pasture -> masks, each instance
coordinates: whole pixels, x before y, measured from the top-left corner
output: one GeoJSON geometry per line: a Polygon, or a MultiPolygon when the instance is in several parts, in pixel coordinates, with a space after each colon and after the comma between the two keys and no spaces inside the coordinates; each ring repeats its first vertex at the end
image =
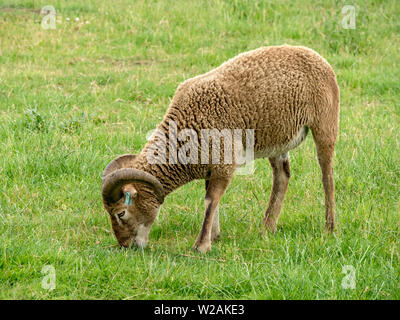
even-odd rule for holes
{"type": "Polygon", "coordinates": [[[400,2],[395,0],[381,1],[263,1],[259,0],[171,1],[119,0],[115,1],[1,0],[0,8],[0,299],[400,299],[400,42],[400,2]],[[276,234],[260,235],[262,218],[266,209],[272,184],[272,171],[267,159],[256,161],[254,175],[236,176],[220,202],[221,238],[205,256],[191,250],[203,220],[204,181],[195,181],[179,189],[167,198],[151,231],[148,247],[143,250],[120,250],[112,233],[108,215],[102,206],[100,190],[102,172],[107,163],[119,154],[140,152],[146,141],[146,134],[160,122],[179,83],[209,70],[241,52],[268,45],[285,44],[309,46],[326,58],[336,72],[341,92],[340,132],[336,148],[335,167],[337,227],[334,236],[324,232],[325,217],[324,196],[314,143],[311,134],[300,147],[290,153],[292,175],[276,234]],[[55,29],[43,29],[40,11],[47,4],[56,9],[55,29]],[[342,7],[349,4],[356,7],[355,29],[344,29],[342,7]],[[53,279],[55,287],[47,286],[53,279]]]}

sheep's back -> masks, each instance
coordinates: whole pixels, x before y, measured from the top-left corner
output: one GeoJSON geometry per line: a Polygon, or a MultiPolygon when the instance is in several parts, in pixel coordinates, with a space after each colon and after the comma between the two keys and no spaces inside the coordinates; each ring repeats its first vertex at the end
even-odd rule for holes
{"type": "Polygon", "coordinates": [[[185,81],[178,89],[171,104],[167,117],[171,117],[176,120],[183,119],[181,126],[198,130],[207,128],[224,129],[255,129],[255,152],[260,151],[289,143],[298,136],[302,129],[311,123],[316,112],[315,108],[325,108],[317,104],[326,93],[326,87],[323,83],[336,80],[335,74],[325,59],[309,48],[286,46],[265,47],[241,54],[231,59],[207,73],[185,81]]]}

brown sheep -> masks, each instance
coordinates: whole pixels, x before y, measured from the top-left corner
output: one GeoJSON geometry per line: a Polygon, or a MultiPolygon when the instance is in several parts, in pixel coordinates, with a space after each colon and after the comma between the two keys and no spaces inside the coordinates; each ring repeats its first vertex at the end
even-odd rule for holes
{"type": "MultiPolygon", "coordinates": [[[[237,161],[219,163],[199,161],[199,153],[193,152],[190,164],[172,159],[173,153],[158,154],[163,146],[182,148],[184,141],[174,142],[171,133],[171,122],[175,125],[176,134],[187,128],[199,136],[206,129],[228,130],[249,129],[254,131],[253,146],[255,158],[268,157],[273,170],[273,186],[267,210],[262,222],[268,230],[274,233],[290,177],[288,151],[298,146],[305,139],[309,128],[315,141],[325,194],[326,227],[331,233],[334,229],[335,213],[333,166],[334,147],[338,132],[339,112],[339,90],[335,74],[327,61],[314,51],[304,47],[284,45],[261,48],[240,54],[207,73],[188,80],[179,86],[161,123],[157,128],[157,133],[145,146],[139,155],[125,155],[117,158],[108,165],[103,174],[102,189],[103,204],[109,213],[115,235],[120,245],[126,247],[133,245],[144,247],[147,243],[149,232],[165,196],[181,186],[195,179],[205,179],[206,186],[204,223],[193,248],[203,252],[210,250],[212,241],[220,235],[218,204],[232,178],[234,171],[239,165],[237,161]],[[157,156],[158,161],[151,161],[150,154],[157,156]]],[[[227,150],[225,146],[217,150],[222,156],[227,150]]],[[[241,140],[242,151],[246,149],[245,142],[241,140]]],[[[200,150],[200,143],[195,146],[200,150]]]]}

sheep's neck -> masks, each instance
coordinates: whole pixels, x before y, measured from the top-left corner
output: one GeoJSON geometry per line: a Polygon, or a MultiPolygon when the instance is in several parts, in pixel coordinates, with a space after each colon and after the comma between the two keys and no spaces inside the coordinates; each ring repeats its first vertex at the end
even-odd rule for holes
{"type": "Polygon", "coordinates": [[[163,187],[166,195],[172,192],[178,188],[195,179],[188,174],[188,172],[183,171],[181,165],[178,169],[177,165],[171,164],[148,164],[140,169],[151,174],[159,180],[163,187]]]}
{"type": "Polygon", "coordinates": [[[177,149],[181,148],[184,143],[176,139],[169,141],[175,136],[184,128],[196,128],[196,125],[187,121],[182,122],[182,118],[194,119],[196,118],[188,113],[193,112],[188,108],[180,107],[180,104],[173,101],[164,119],[157,128],[157,132],[162,133],[163,138],[159,139],[154,139],[146,144],[142,151],[135,162],[135,167],[151,174],[158,179],[163,186],[166,194],[170,193],[181,186],[193,180],[206,178],[208,166],[200,164],[181,164],[177,158],[177,149]],[[151,150],[164,150],[160,152],[164,155],[161,161],[149,162],[149,155],[153,154],[151,150]],[[175,133],[172,133],[172,122],[175,126],[175,133]],[[180,115],[185,113],[185,118],[180,115]]]}
{"type": "Polygon", "coordinates": [[[165,161],[159,162],[153,164],[149,162],[146,153],[148,149],[148,145],[142,150],[142,151],[135,162],[135,168],[147,172],[151,174],[159,180],[163,187],[166,195],[172,192],[178,188],[188,183],[193,180],[198,179],[204,178],[205,172],[206,169],[201,165],[191,165],[189,164],[185,165],[178,163],[170,163],[169,158],[165,161]]]}

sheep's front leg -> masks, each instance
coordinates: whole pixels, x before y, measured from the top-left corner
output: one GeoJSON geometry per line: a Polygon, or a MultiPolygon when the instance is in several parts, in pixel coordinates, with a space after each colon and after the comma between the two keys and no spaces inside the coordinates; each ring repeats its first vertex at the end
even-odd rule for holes
{"type": "Polygon", "coordinates": [[[230,178],[211,178],[206,185],[207,190],[205,200],[206,207],[205,208],[205,215],[203,223],[202,228],[194,245],[193,249],[197,250],[203,253],[209,251],[211,248],[211,242],[213,240],[213,228],[214,230],[214,239],[217,231],[219,235],[219,223],[217,215],[216,217],[216,212],[218,208],[218,204],[221,198],[230,182],[230,178]]]}
{"type": "Polygon", "coordinates": [[[285,154],[278,157],[273,158],[269,158],[269,160],[273,170],[273,184],[268,207],[263,220],[263,224],[269,231],[274,232],[276,231],[276,226],[281,210],[282,205],[287,189],[290,177],[290,170],[288,154],[285,154]]]}
{"type": "MultiPolygon", "coordinates": [[[[212,242],[219,238],[220,234],[219,217],[219,204],[218,204],[215,209],[214,211],[212,223],[211,236],[211,242],[212,242]]],[[[205,188],[206,192],[207,192],[209,184],[209,180],[205,180],[205,188]]],[[[205,200],[205,208],[207,208],[208,202],[209,202],[206,197],[205,200]]]]}
{"type": "Polygon", "coordinates": [[[219,238],[220,236],[219,216],[219,204],[218,204],[214,212],[213,216],[213,220],[211,234],[211,241],[213,242],[219,238]]]}

